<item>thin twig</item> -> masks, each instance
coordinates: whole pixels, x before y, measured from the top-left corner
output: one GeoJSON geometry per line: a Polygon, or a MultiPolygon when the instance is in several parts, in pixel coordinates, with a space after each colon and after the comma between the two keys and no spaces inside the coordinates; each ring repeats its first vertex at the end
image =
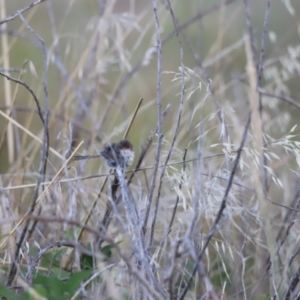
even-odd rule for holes
{"type": "Polygon", "coordinates": [[[270,12],[271,0],[267,0],[267,6],[265,14],[263,29],[262,35],[261,38],[261,44],[260,55],[258,63],[257,78],[257,90],[259,90],[261,83],[262,76],[263,70],[264,57],[265,47],[265,40],[267,35],[267,31],[269,18],[270,12]]]}
{"type": "MultiPolygon", "coordinates": [[[[99,192],[96,198],[93,203],[91,208],[85,220],[84,224],[87,224],[90,219],[95,208],[100,198],[104,188],[108,179],[106,176],[102,184],[99,192]]],[[[138,103],[135,109],[132,117],[123,136],[124,140],[128,135],[130,130],[139,110],[143,101],[143,98],[141,98],[138,103]]],[[[65,268],[69,267],[72,260],[73,259],[74,251],[72,251],[72,252],[69,256],[69,258],[65,264],[65,268]]],[[[106,211],[104,216],[109,215],[110,215],[112,208],[111,204],[107,202],[107,206],[106,211]]],[[[79,233],[78,238],[79,242],[81,239],[84,231],[83,227],[79,233]]],[[[101,246],[101,242],[98,242],[99,247],[101,246]]],[[[102,224],[104,223],[102,221],[101,227],[104,228],[102,224]]],[[[110,172],[111,174],[111,169],[110,172]]]]}
{"type": "MultiPolygon", "coordinates": [[[[179,201],[179,195],[177,195],[175,203],[172,214],[170,222],[168,227],[167,234],[168,236],[170,232],[171,232],[177,209],[179,201]]],[[[179,191],[181,191],[184,177],[185,173],[186,165],[186,159],[187,149],[186,147],[184,152],[183,159],[183,163],[181,179],[179,185],[179,191]]]]}
{"type": "MultiPolygon", "coordinates": [[[[299,267],[295,274],[294,274],[290,280],[289,285],[287,289],[286,294],[284,300],[288,300],[291,299],[292,294],[295,289],[300,281],[300,267],[299,267]]],[[[293,299],[299,299],[299,297],[296,298],[294,294],[293,299]]]]}
{"type": "Polygon", "coordinates": [[[280,100],[282,100],[290,104],[299,109],[300,109],[300,105],[299,102],[298,102],[289,96],[287,95],[277,95],[268,91],[265,90],[261,88],[258,89],[259,93],[266,96],[276,98],[280,100]]]}
{"type": "MultiPolygon", "coordinates": [[[[211,14],[216,11],[223,5],[228,5],[233,3],[237,1],[238,0],[227,0],[220,3],[216,4],[204,10],[197,13],[191,18],[187,21],[183,23],[178,26],[178,31],[180,32],[182,31],[197,21],[211,14]]],[[[114,93],[112,97],[112,102],[116,102],[115,101],[121,93],[123,89],[127,84],[130,79],[143,67],[145,59],[147,59],[148,53],[145,53],[144,57],[126,74],[124,76],[120,82],[114,93]]],[[[176,32],[175,28],[174,30],[169,33],[162,41],[162,46],[166,44],[169,40],[171,40],[176,32]]],[[[156,52],[152,53],[156,55],[156,52]]]]}
{"type": "Polygon", "coordinates": [[[179,38],[178,23],[174,14],[171,4],[169,0],[167,0],[168,6],[171,16],[175,30],[178,42],[179,48],[180,63],[181,79],[181,90],[180,101],[178,111],[177,121],[175,126],[174,135],[164,164],[161,170],[158,189],[157,195],[155,203],[154,213],[150,228],[150,235],[148,249],[151,247],[153,239],[155,224],[157,216],[160,198],[161,191],[163,180],[168,162],[171,156],[176,140],[178,136],[184,104],[186,87],[185,82],[185,68],[183,58],[183,51],[180,36],[179,38]]]}
{"type": "MultiPolygon", "coordinates": [[[[49,106],[48,91],[47,68],[47,58],[45,44],[42,38],[37,34],[20,13],[19,16],[27,28],[36,36],[39,41],[41,45],[43,57],[43,82],[45,109],[45,114],[43,118],[40,114],[43,125],[44,132],[43,133],[43,142],[42,147],[40,164],[39,168],[37,181],[30,207],[27,214],[33,214],[36,207],[36,203],[38,199],[39,195],[39,189],[41,184],[44,180],[46,172],[49,150],[49,133],[48,126],[49,106]]],[[[10,286],[13,282],[16,271],[17,264],[19,261],[19,253],[24,241],[29,238],[33,231],[36,225],[35,222],[30,230],[29,228],[30,220],[26,220],[18,241],[13,262],[8,276],[7,285],[10,286]]],[[[38,110],[41,115],[41,111],[39,103],[33,92],[30,93],[33,94],[38,110]]],[[[23,86],[27,87],[28,91],[32,91],[27,85],[23,83],[23,86]]],[[[22,82],[18,80],[18,84],[19,83],[22,82]]],[[[15,83],[17,80],[14,79],[15,83]]]]}
{"type": "MultiPolygon", "coordinates": [[[[42,78],[43,86],[45,110],[44,115],[44,123],[43,121],[44,129],[44,141],[42,151],[42,160],[41,162],[43,166],[41,166],[41,182],[43,182],[45,177],[49,152],[50,142],[48,125],[49,115],[49,106],[48,83],[48,74],[47,55],[47,51],[45,43],[41,36],[31,27],[23,16],[20,12],[19,16],[22,21],[29,30],[35,35],[39,42],[41,46],[42,55],[43,63],[43,74],[42,78]]],[[[41,110],[39,107],[39,112],[41,112],[41,110]]]]}
{"type": "Polygon", "coordinates": [[[43,124],[45,123],[44,118],[43,116],[41,107],[39,101],[37,97],[31,88],[25,82],[7,75],[2,72],[0,72],[0,75],[6,78],[7,79],[19,84],[23,86],[29,91],[33,98],[37,107],[37,112],[43,124]]]}
{"type": "MultiPolygon", "coordinates": [[[[31,28],[22,15],[22,13],[18,13],[19,16],[27,28],[36,36],[39,41],[41,45],[43,57],[43,84],[45,99],[44,97],[45,107],[45,113],[44,117],[42,116],[41,109],[39,102],[33,91],[31,89],[27,84],[19,80],[6,75],[2,73],[1,75],[8,79],[20,84],[27,88],[32,95],[36,103],[38,109],[39,115],[43,124],[43,139],[41,157],[36,186],[34,191],[32,200],[31,205],[28,211],[28,214],[32,214],[34,212],[39,195],[39,189],[41,184],[44,180],[46,172],[49,150],[49,132],[48,127],[49,105],[47,81],[47,57],[46,53],[45,44],[42,38],[31,28]]],[[[34,224],[31,230],[29,228],[29,221],[30,220],[26,221],[19,238],[15,252],[14,259],[8,277],[7,281],[7,285],[10,286],[14,279],[16,272],[16,268],[19,261],[19,253],[24,241],[27,236],[27,239],[35,228],[34,224]]]]}
{"type": "MultiPolygon", "coordinates": [[[[54,185],[54,184],[58,182],[58,180],[65,169],[65,168],[70,162],[72,158],[72,156],[70,156],[63,165],[58,171],[51,181],[50,183],[44,191],[43,191],[35,202],[35,209],[43,198],[44,200],[44,198],[47,193],[54,185]]],[[[4,246],[8,240],[9,237],[15,234],[16,230],[16,227],[21,227],[28,218],[26,217],[30,214],[28,212],[25,216],[21,217],[21,219],[13,230],[10,232],[8,237],[4,238],[0,245],[0,250],[3,249],[4,246]]],[[[81,142],[74,151],[73,154],[74,155],[81,146],[84,143],[82,142],[81,142]]]]}
{"type": "Polygon", "coordinates": [[[93,256],[94,254],[86,249],[81,243],[72,241],[53,241],[55,242],[51,242],[41,249],[32,259],[32,263],[28,266],[27,271],[25,277],[27,281],[31,282],[32,280],[33,272],[44,254],[51,249],[55,248],[68,247],[74,248],[78,249],[81,253],[93,256]]]}
{"type": "Polygon", "coordinates": [[[132,226],[132,229],[137,228],[138,225],[139,227],[139,217],[137,213],[137,211],[132,198],[129,192],[128,188],[128,184],[127,184],[125,179],[123,170],[117,166],[116,170],[116,174],[118,177],[120,185],[122,199],[123,199],[127,217],[127,226],[130,225],[132,226]]]}
{"type": "Polygon", "coordinates": [[[153,172],[151,182],[147,199],[144,218],[142,228],[143,235],[145,235],[146,230],[149,216],[153,197],[158,169],[161,151],[162,141],[163,137],[162,130],[162,95],[161,91],[162,77],[162,51],[161,32],[159,19],[157,9],[157,5],[156,0],[152,0],[152,2],[155,24],[156,31],[157,53],[157,83],[156,90],[157,96],[156,94],[157,104],[157,116],[158,120],[157,127],[157,134],[158,138],[155,156],[155,160],[153,172]]]}
{"type": "MultiPolygon", "coordinates": [[[[104,177],[112,176],[113,174],[108,173],[104,174],[100,174],[81,177],[69,178],[60,180],[56,183],[65,183],[75,181],[79,181],[99,178],[104,177]]],[[[129,173],[133,172],[130,177],[128,182],[130,183],[137,172],[142,171],[153,169],[153,166],[144,167],[140,167],[141,163],[142,163],[144,155],[140,155],[139,161],[134,169],[126,171],[129,173]]],[[[5,187],[1,188],[0,186],[0,191],[11,190],[26,188],[35,187],[35,184],[24,184],[26,185],[10,186],[5,187]]],[[[172,166],[180,164],[187,163],[197,162],[198,161],[197,157],[192,159],[190,159],[183,161],[178,161],[168,164],[168,166],[172,166]]],[[[201,173],[201,175],[212,178],[216,178],[218,179],[227,181],[228,179],[224,177],[215,175],[213,174],[201,173]]],[[[248,187],[237,182],[233,182],[234,185],[238,186],[255,193],[255,190],[248,187]]],[[[206,160],[218,157],[223,157],[225,154],[217,154],[212,156],[202,157],[202,160],[206,160]]],[[[142,154],[146,154],[148,147],[143,147],[142,154]]],[[[43,185],[48,185],[52,182],[48,181],[41,184],[43,185]]],[[[11,176],[15,176],[17,174],[11,174],[11,176]]],[[[158,167],[161,168],[163,164],[158,167]]],[[[73,156],[76,157],[78,156],[73,156]]]]}
{"type": "MultiPolygon", "coordinates": [[[[43,141],[22,125],[16,121],[12,118],[10,118],[7,114],[3,113],[0,109],[0,115],[7,119],[15,125],[24,131],[25,133],[38,142],[42,145],[43,145],[43,141]]],[[[65,159],[64,158],[61,154],[51,147],[49,147],[49,150],[57,157],[61,159],[65,159]]]]}
{"type": "MultiPolygon", "coordinates": [[[[7,122],[3,129],[2,137],[0,139],[0,153],[3,147],[6,134],[9,135],[9,128],[12,123],[7,120],[7,122]]],[[[11,108],[7,108],[7,112],[9,112],[9,117],[11,117],[14,112],[13,108],[16,100],[16,96],[18,91],[18,87],[21,85],[17,85],[16,89],[15,89],[13,97],[9,106],[7,106],[11,108]]],[[[20,73],[19,76],[18,80],[21,80],[22,78],[23,73],[20,73]]],[[[28,62],[29,61],[25,61],[22,67],[23,67],[22,70],[28,62]]],[[[12,150],[7,150],[14,152],[13,148],[12,150]]],[[[10,149],[10,148],[8,144],[8,149],[10,149]]],[[[9,82],[10,82],[10,80],[6,80],[9,82]]],[[[12,163],[12,161],[8,160],[12,163]]]]}
{"type": "MultiPolygon", "coordinates": [[[[226,207],[227,200],[229,192],[231,188],[234,176],[237,169],[242,151],[243,148],[246,141],[248,130],[250,124],[251,118],[251,113],[249,113],[248,119],[246,124],[245,127],[241,143],[236,156],[234,163],[226,189],[217,215],[205,242],[198,257],[199,262],[202,258],[204,253],[209,244],[211,239],[217,230],[218,229],[217,227],[219,222],[226,207]]],[[[183,300],[186,294],[189,289],[198,267],[198,263],[196,263],[183,291],[179,298],[181,300],[183,300]]]]}
{"type": "Polygon", "coordinates": [[[33,7],[38,4],[42,3],[43,2],[47,0],[38,0],[36,1],[35,1],[28,5],[18,10],[13,14],[9,16],[4,19],[0,20],[0,25],[2,25],[2,24],[7,22],[13,20],[21,14],[27,10],[33,7]]]}
{"type": "MultiPolygon", "coordinates": [[[[158,124],[147,140],[147,141],[144,147],[143,147],[136,166],[131,175],[127,183],[129,186],[132,181],[138,170],[140,170],[140,167],[151,145],[156,134],[158,129],[158,124]]],[[[103,227],[106,231],[109,226],[111,219],[112,219],[113,205],[117,206],[120,202],[121,201],[121,197],[120,195],[112,205],[111,202],[107,207],[102,220],[101,227],[103,227]]],[[[163,120],[167,114],[169,110],[170,106],[167,106],[167,107],[163,113],[163,120]]],[[[99,241],[99,245],[100,247],[103,241],[99,241]]]]}
{"type": "Polygon", "coordinates": [[[123,139],[126,139],[129,133],[131,128],[132,128],[133,123],[137,115],[138,111],[139,111],[144,99],[143,98],[139,98],[141,99],[139,100],[135,109],[132,117],[129,124],[128,125],[123,136],[123,139]]]}
{"type": "MultiPolygon", "coordinates": [[[[89,128],[83,127],[85,126],[81,123],[76,122],[72,119],[65,115],[60,114],[62,113],[57,113],[49,110],[49,113],[51,117],[53,117],[57,118],[57,119],[72,125],[72,126],[77,127],[82,131],[90,135],[92,135],[92,130],[89,128]]],[[[38,113],[38,109],[33,108],[24,106],[14,105],[15,106],[8,105],[10,106],[4,105],[0,105],[0,110],[11,110],[23,112],[31,112],[38,113]]],[[[95,137],[97,141],[100,141],[101,140],[99,135],[96,135],[95,137]]],[[[45,110],[41,109],[41,112],[44,113],[44,111],[45,110]]]]}
{"type": "MultiPolygon", "coordinates": [[[[85,225],[88,222],[97,203],[101,196],[101,194],[107,181],[107,177],[106,177],[101,187],[96,199],[95,200],[89,213],[85,221],[85,225]]],[[[132,117],[130,121],[123,137],[124,138],[126,138],[132,125],[134,120],[141,105],[143,100],[143,98],[141,98],[138,103],[136,107],[132,117]]],[[[80,240],[83,233],[83,231],[82,231],[79,233],[78,240],[80,240]]]]}

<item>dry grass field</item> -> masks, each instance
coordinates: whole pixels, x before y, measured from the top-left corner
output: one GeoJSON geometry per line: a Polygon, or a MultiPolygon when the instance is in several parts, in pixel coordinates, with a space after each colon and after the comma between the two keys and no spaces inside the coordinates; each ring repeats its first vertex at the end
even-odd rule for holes
{"type": "Polygon", "coordinates": [[[300,161],[299,119],[300,103],[300,2],[296,0],[110,0],[0,0],[0,299],[75,299],[284,299],[300,299],[300,243],[299,239],[300,185],[299,169],[300,161]],[[133,142],[135,153],[134,163],[126,170],[109,169],[98,155],[104,146],[125,138],[133,142]],[[75,160],[76,156],[98,156],[92,159],[75,160]]]}

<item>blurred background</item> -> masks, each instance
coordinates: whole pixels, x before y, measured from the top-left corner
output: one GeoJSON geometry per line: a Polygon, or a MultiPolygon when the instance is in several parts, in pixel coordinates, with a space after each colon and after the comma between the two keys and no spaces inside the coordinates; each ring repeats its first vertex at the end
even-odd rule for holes
{"type": "MultiPolygon", "coordinates": [[[[22,14],[28,23],[44,41],[47,49],[47,60],[49,103],[51,109],[50,126],[51,142],[62,154],[66,149],[61,140],[62,136],[68,137],[70,128],[76,131],[76,138],[86,140],[93,134],[104,140],[118,139],[122,134],[122,124],[127,121],[139,99],[144,97],[144,103],[129,135],[138,148],[157,122],[156,100],[157,63],[154,48],[156,43],[154,18],[151,1],[110,1],[103,12],[100,1],[52,1],[43,2],[22,14]]],[[[248,34],[243,1],[188,1],[171,1],[178,24],[187,24],[182,30],[181,40],[183,47],[184,65],[194,72],[187,84],[187,95],[194,91],[186,102],[186,112],[190,119],[190,128],[198,124],[200,120],[208,116],[214,108],[212,100],[208,97],[200,108],[196,106],[206,97],[209,77],[216,99],[226,115],[233,108],[237,122],[244,121],[247,114],[248,98],[245,73],[246,59],[244,37],[248,34]],[[204,16],[196,18],[204,11],[204,16]]],[[[275,94],[283,94],[298,100],[299,67],[297,61],[299,57],[299,17],[300,3],[296,1],[283,1],[277,0],[272,2],[265,46],[265,69],[262,83],[264,88],[275,94]]],[[[18,17],[1,27],[1,36],[8,39],[9,68],[23,69],[22,78],[35,92],[44,107],[44,98],[42,85],[43,59],[37,36],[30,31],[18,17]]],[[[180,60],[178,42],[174,34],[174,26],[165,4],[163,0],[158,5],[163,45],[162,75],[162,102],[164,107],[171,103],[170,112],[163,123],[168,131],[174,124],[173,114],[177,111],[180,98],[180,78],[174,81],[175,73],[179,74],[180,60]]],[[[278,138],[288,127],[292,127],[297,119],[297,111],[288,103],[272,98],[264,97],[266,129],[278,138]]],[[[35,104],[26,90],[20,86],[14,98],[14,118],[21,124],[26,124],[34,134],[41,134],[41,125],[37,115],[31,111],[36,109],[35,104]]],[[[0,170],[5,173],[20,151],[23,133],[15,127],[9,152],[5,141],[0,155],[0,170]]],[[[266,6],[266,1],[249,1],[256,46],[259,51],[266,6]]],[[[7,16],[29,3],[30,1],[9,0],[5,2],[7,16]]],[[[0,100],[2,111],[9,102],[5,98],[5,93],[1,93],[0,100]]],[[[195,132],[187,130],[191,136],[183,135],[180,142],[186,143],[195,132]]],[[[13,94],[17,86],[11,82],[10,89],[13,94]]],[[[4,77],[0,82],[0,89],[4,92],[4,77]]],[[[1,129],[5,128],[6,120],[1,118],[1,129]]],[[[205,143],[213,143],[213,133],[205,143]]],[[[1,63],[2,68],[4,58],[2,46],[1,63]]],[[[11,73],[17,78],[20,73],[11,73]]]]}
{"type": "MultiPolygon", "coordinates": [[[[256,67],[263,49],[263,71],[259,89],[262,102],[263,139],[268,163],[264,166],[268,174],[268,199],[287,206],[298,197],[299,184],[298,166],[300,159],[299,129],[300,47],[300,0],[273,0],[266,19],[267,1],[235,0],[200,0],[170,1],[179,30],[180,45],[166,0],[157,1],[162,47],[161,86],[162,110],[168,110],[163,120],[163,138],[160,162],[164,163],[174,136],[180,107],[183,72],[186,90],[178,134],[166,173],[159,218],[161,224],[170,213],[175,193],[182,200],[176,229],[186,226],[197,184],[195,174],[197,151],[200,142],[204,176],[201,197],[202,216],[206,220],[199,231],[207,231],[218,210],[252,104],[247,66],[254,57],[256,67]],[[181,177],[182,159],[186,147],[188,163],[183,191],[177,189],[181,177]],[[247,25],[247,12],[253,24],[247,25]],[[264,38],[263,27],[268,21],[264,38]],[[250,43],[253,57],[249,56],[250,43]]],[[[137,157],[157,123],[157,91],[158,69],[156,48],[157,40],[152,0],[117,0],[113,1],[89,0],[47,0],[35,5],[18,16],[0,26],[0,72],[25,82],[37,96],[43,113],[49,108],[50,155],[46,177],[52,179],[67,156],[84,140],[77,154],[94,155],[109,141],[114,142],[121,139],[141,98],[143,102],[134,120],[128,136],[134,145],[137,157]]],[[[35,184],[41,155],[42,123],[37,113],[37,105],[28,90],[0,75],[0,108],[3,113],[0,117],[0,170],[3,186],[35,184]],[[3,114],[14,119],[18,125],[12,125],[3,114]]],[[[227,210],[232,222],[220,238],[232,252],[244,243],[239,236],[246,236],[250,242],[242,257],[249,257],[249,271],[256,261],[251,255],[256,251],[258,230],[266,217],[279,238],[286,214],[285,210],[269,203],[262,205],[257,183],[260,164],[259,151],[248,141],[235,179],[237,184],[233,190],[227,210]]],[[[234,259],[227,253],[224,259],[228,269],[217,263],[211,274],[214,283],[221,288],[228,271],[234,283],[227,289],[234,295],[235,284],[241,286],[234,259]]],[[[99,160],[76,163],[68,176],[89,176],[107,171],[99,160]]],[[[76,186],[78,199],[88,200],[79,204],[85,207],[85,214],[91,206],[88,197],[99,192],[99,181],[84,182],[76,186]]],[[[0,20],[4,19],[32,2],[23,0],[0,0],[0,20]]],[[[135,184],[132,192],[139,200],[146,197],[152,173],[149,168],[135,184]]],[[[18,208],[26,212],[33,190],[25,188],[9,194],[18,208]]],[[[77,201],[68,203],[70,190],[55,190],[55,201],[60,201],[59,214],[74,213],[66,209],[77,201]]],[[[153,167],[157,140],[155,139],[143,163],[144,167],[153,167]]],[[[289,250],[296,245],[297,233],[295,230],[286,244],[289,250]]],[[[248,136],[250,140],[255,136],[255,118],[248,136]]],[[[249,281],[260,278],[251,273],[249,281]]],[[[158,229],[156,238],[158,243],[161,233],[158,229]]],[[[290,275],[287,270],[286,286],[290,275]]],[[[215,245],[216,253],[221,253],[215,245]]]]}

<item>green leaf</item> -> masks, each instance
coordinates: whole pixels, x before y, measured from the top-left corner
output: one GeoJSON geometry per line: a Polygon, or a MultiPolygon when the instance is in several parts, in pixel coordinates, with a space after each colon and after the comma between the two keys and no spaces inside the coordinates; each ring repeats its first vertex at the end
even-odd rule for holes
{"type": "Polygon", "coordinates": [[[80,260],[80,265],[82,269],[93,269],[93,257],[91,255],[83,254],[82,253],[80,260]]]}
{"type": "Polygon", "coordinates": [[[16,296],[14,292],[10,289],[2,285],[0,285],[0,296],[6,297],[7,299],[12,300],[20,300],[20,298],[16,296]]]}
{"type": "Polygon", "coordinates": [[[36,292],[40,294],[40,295],[45,297],[48,298],[48,294],[49,294],[47,289],[43,286],[36,286],[35,289],[36,292]]]}
{"type": "Polygon", "coordinates": [[[64,278],[69,277],[70,272],[66,271],[63,269],[59,267],[52,267],[54,268],[50,268],[52,269],[48,271],[51,271],[51,275],[54,276],[58,277],[59,278],[64,278]]]}
{"type": "Polygon", "coordinates": [[[35,287],[41,286],[47,290],[49,294],[49,295],[54,296],[58,296],[56,297],[63,295],[63,294],[65,290],[65,283],[61,280],[56,277],[49,276],[44,276],[40,274],[39,273],[33,281],[34,288],[35,287]]]}
{"type": "Polygon", "coordinates": [[[112,245],[107,245],[103,247],[102,247],[100,251],[106,256],[109,258],[111,257],[112,253],[112,247],[113,249],[112,245]]]}
{"type": "MultiPolygon", "coordinates": [[[[41,286],[35,286],[34,289],[40,296],[44,296],[44,297],[49,300],[52,298],[49,298],[49,293],[47,289],[41,286]]],[[[37,299],[33,296],[27,291],[25,291],[25,293],[23,295],[22,300],[35,300],[37,299]]]]}
{"type": "Polygon", "coordinates": [[[53,258],[54,260],[58,260],[60,257],[66,253],[68,249],[66,248],[62,248],[64,249],[59,249],[53,256],[53,258]]]}
{"type": "Polygon", "coordinates": [[[83,270],[78,272],[70,274],[70,279],[66,282],[65,289],[68,293],[72,294],[79,288],[81,283],[86,280],[90,277],[93,271],[94,270],[83,270]]]}

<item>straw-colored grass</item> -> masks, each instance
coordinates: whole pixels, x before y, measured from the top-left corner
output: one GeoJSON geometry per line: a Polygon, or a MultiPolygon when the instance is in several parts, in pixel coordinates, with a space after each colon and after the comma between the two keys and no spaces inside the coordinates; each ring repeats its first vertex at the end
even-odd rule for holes
{"type": "Polygon", "coordinates": [[[0,296],[4,299],[268,299],[299,299],[298,257],[300,244],[298,236],[300,143],[298,136],[298,93],[300,46],[296,44],[299,34],[291,31],[300,12],[286,3],[253,3],[248,0],[225,0],[214,4],[209,1],[113,1],[62,1],[46,0],[26,1],[0,0],[0,110],[0,236],[0,296]],[[97,155],[106,143],[115,142],[123,138],[129,138],[135,147],[135,162],[126,172],[110,170],[100,159],[74,161],[73,155],[97,155]],[[276,19],[286,18],[287,25],[280,22],[287,34],[276,38],[276,19]]]}

